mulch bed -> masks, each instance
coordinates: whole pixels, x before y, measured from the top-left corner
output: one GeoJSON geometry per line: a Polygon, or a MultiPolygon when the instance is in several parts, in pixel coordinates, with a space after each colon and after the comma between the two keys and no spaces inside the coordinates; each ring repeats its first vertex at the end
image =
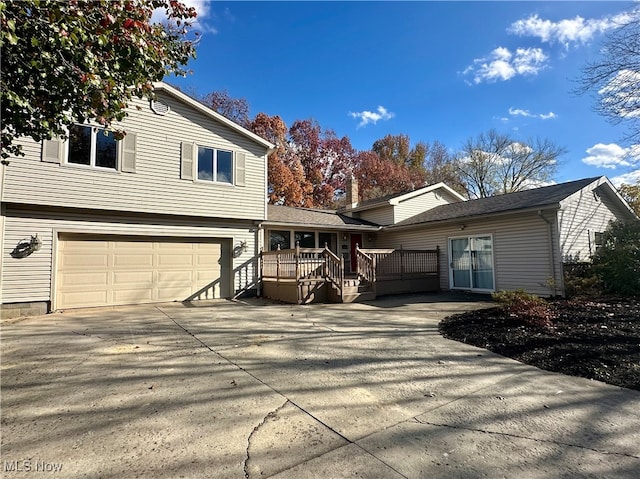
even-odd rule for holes
{"type": "Polygon", "coordinates": [[[588,300],[556,300],[550,302],[555,314],[552,328],[544,328],[528,325],[504,312],[501,308],[492,308],[464,313],[446,318],[440,324],[440,331],[444,337],[481,347],[542,369],[588,378],[631,389],[640,390],[640,299],[615,299],[588,300]]]}

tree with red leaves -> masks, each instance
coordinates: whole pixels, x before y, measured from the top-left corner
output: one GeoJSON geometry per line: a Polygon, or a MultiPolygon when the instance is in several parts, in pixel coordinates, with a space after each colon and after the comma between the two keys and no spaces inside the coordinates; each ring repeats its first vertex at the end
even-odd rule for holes
{"type": "MultiPolygon", "coordinates": [[[[37,142],[58,135],[64,138],[67,126],[91,119],[106,127],[125,117],[128,102],[134,97],[153,97],[153,82],[162,80],[169,72],[184,76],[189,59],[195,56],[196,38],[188,39],[189,28],[196,15],[195,9],[175,0],[71,0],[62,2],[49,0],[0,1],[0,47],[2,51],[0,86],[2,133],[2,158],[21,153],[21,147],[12,143],[16,137],[29,136],[37,142]],[[164,11],[167,23],[152,23],[151,18],[155,10],[164,11]]],[[[118,137],[125,133],[116,131],[118,137]]]]}

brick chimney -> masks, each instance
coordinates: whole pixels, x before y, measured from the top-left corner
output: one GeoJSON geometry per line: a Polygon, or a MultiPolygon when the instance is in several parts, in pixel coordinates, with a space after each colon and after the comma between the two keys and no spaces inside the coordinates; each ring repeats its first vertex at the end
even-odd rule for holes
{"type": "Polygon", "coordinates": [[[346,201],[345,208],[355,208],[358,204],[359,197],[357,180],[351,175],[346,181],[346,201]]]}

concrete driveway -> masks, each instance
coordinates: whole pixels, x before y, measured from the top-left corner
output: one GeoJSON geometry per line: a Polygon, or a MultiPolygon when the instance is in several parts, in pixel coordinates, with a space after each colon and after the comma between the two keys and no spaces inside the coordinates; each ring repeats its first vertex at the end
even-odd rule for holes
{"type": "Polygon", "coordinates": [[[71,311],[1,324],[2,477],[139,478],[405,478],[550,477],[637,478],[640,474],[640,393],[596,382],[543,371],[477,348],[444,339],[436,330],[440,318],[484,305],[463,295],[396,296],[365,304],[296,306],[272,304],[260,301],[203,303],[195,308],[176,303],[113,309],[71,311]]]}

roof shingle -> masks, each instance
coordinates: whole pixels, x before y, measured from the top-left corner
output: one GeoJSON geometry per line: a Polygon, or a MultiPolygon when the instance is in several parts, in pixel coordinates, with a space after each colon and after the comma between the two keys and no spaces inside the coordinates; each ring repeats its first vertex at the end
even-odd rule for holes
{"type": "Polygon", "coordinates": [[[494,214],[555,205],[572,194],[599,179],[599,177],[593,177],[555,185],[489,197],[438,206],[393,225],[388,228],[419,224],[423,223],[494,214]]]}

